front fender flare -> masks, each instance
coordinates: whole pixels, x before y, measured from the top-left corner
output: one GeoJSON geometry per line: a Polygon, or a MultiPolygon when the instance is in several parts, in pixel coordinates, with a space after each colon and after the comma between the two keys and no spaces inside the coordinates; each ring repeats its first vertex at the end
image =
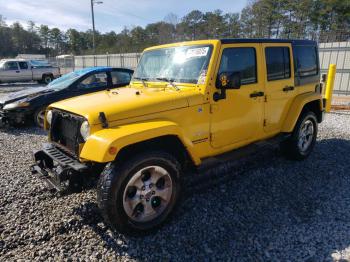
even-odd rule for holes
{"type": "Polygon", "coordinates": [[[99,130],[91,135],[83,146],[80,155],[81,160],[86,161],[91,161],[101,163],[105,163],[113,161],[120,150],[125,147],[136,143],[163,136],[170,135],[177,136],[187,150],[189,155],[195,164],[199,164],[201,161],[196,155],[193,149],[193,144],[190,139],[186,138],[181,129],[176,123],[169,121],[161,121],[149,121],[130,124],[99,130]],[[117,150],[116,154],[110,154],[109,149],[114,146],[117,150]]]}

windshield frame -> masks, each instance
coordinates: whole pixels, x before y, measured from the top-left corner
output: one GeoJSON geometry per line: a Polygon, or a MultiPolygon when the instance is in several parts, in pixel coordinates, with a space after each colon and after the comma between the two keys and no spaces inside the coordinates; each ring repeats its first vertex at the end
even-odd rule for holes
{"type": "MultiPolygon", "coordinates": [[[[175,83],[181,86],[191,86],[195,85],[206,84],[208,80],[209,70],[211,65],[211,61],[214,55],[215,50],[215,46],[211,43],[200,43],[196,44],[191,43],[185,44],[169,46],[162,47],[149,49],[144,51],[139,61],[132,78],[130,83],[135,82],[133,83],[140,82],[162,82],[175,83]],[[177,79],[169,79],[169,81],[156,79],[159,78],[167,78],[160,74],[153,78],[148,78],[137,76],[137,72],[141,66],[141,62],[145,55],[151,52],[162,50],[180,48],[187,48],[187,50],[193,48],[203,48],[208,47],[208,54],[206,55],[206,59],[202,66],[206,65],[206,74],[203,81],[199,82],[201,76],[201,72],[197,78],[195,83],[190,81],[177,81],[177,79]]],[[[204,66],[201,70],[204,70],[204,66]]],[[[186,80],[185,78],[180,80],[186,80]]]]}

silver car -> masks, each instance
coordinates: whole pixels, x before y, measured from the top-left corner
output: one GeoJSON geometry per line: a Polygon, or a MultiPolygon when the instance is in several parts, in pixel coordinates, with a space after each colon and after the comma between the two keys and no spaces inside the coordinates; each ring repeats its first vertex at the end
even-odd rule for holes
{"type": "Polygon", "coordinates": [[[33,81],[37,81],[41,83],[48,84],[54,79],[60,77],[60,69],[57,67],[55,67],[41,61],[30,60],[18,59],[6,59],[4,60],[0,60],[0,83],[18,82],[33,81]]]}

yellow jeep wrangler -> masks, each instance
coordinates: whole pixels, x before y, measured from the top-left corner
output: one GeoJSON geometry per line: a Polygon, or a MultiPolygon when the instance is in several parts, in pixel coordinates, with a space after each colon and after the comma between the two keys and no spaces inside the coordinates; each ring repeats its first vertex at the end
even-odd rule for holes
{"type": "Polygon", "coordinates": [[[176,43],[148,48],[143,53],[130,85],[124,88],[107,90],[54,103],[47,108],[45,125],[49,133],[49,142],[39,151],[34,153],[35,163],[32,167],[32,171],[41,175],[53,187],[59,190],[86,177],[92,173],[99,178],[97,185],[98,204],[105,219],[112,227],[120,231],[144,231],[160,226],[171,213],[180,194],[180,179],[186,169],[203,166],[208,161],[226,159],[231,153],[244,148],[256,148],[265,141],[278,142],[288,157],[298,160],[308,157],[315,145],[318,123],[322,122],[325,104],[322,95],[317,44],[313,41],[302,40],[238,39],[221,39],[176,43]]]}

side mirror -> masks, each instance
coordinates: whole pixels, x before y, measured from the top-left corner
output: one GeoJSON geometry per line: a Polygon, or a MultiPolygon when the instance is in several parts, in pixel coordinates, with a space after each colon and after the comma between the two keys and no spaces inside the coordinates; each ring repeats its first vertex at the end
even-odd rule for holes
{"type": "Polygon", "coordinates": [[[241,85],[241,73],[239,72],[223,72],[219,74],[216,81],[216,87],[219,89],[240,89],[241,85]]]}

